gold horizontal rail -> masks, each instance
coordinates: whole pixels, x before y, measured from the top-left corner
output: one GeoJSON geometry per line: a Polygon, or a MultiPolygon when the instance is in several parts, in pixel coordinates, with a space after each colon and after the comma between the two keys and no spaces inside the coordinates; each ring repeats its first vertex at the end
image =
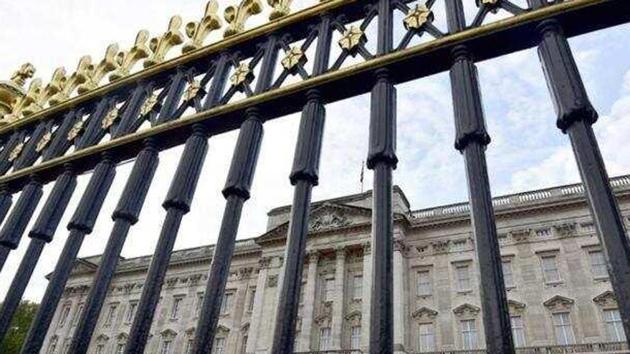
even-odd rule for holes
{"type": "MultiPolygon", "coordinates": [[[[547,7],[453,34],[403,50],[384,55],[373,59],[256,95],[236,102],[223,105],[176,120],[77,151],[36,165],[13,172],[0,178],[0,184],[17,185],[24,182],[28,176],[35,174],[40,176],[67,163],[73,163],[77,166],[82,166],[81,162],[97,158],[103,151],[123,151],[123,158],[132,158],[134,154],[130,150],[141,148],[143,140],[150,137],[169,137],[186,130],[196,123],[215,123],[222,119],[243,111],[249,107],[266,104],[287,96],[296,97],[312,88],[321,87],[344,80],[348,80],[383,67],[393,67],[404,64],[408,65],[409,61],[432,54],[445,52],[457,45],[483,39],[513,29],[517,29],[559,15],[585,9],[589,10],[605,4],[630,6],[630,2],[618,0],[576,0],[547,7]]],[[[448,60],[444,60],[441,67],[430,68],[414,77],[426,76],[438,72],[448,65],[448,60]]],[[[412,76],[398,77],[398,81],[411,80],[412,76]]],[[[630,21],[629,15],[623,15],[620,21],[630,21]]],[[[239,124],[235,123],[228,129],[222,129],[224,131],[236,128],[239,124]]],[[[54,176],[45,176],[44,180],[50,180],[54,176]]],[[[220,130],[210,132],[213,134],[220,133],[220,130]]],[[[587,28],[597,28],[597,24],[587,28]]],[[[501,55],[500,51],[495,55],[501,55]]],[[[328,101],[340,98],[336,97],[328,101]]]]}

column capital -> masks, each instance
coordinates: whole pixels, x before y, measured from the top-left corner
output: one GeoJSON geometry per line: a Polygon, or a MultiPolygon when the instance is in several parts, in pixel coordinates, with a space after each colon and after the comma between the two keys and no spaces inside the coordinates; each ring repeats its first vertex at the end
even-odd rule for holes
{"type": "Polygon", "coordinates": [[[347,251],[347,250],[346,246],[338,246],[334,247],[335,254],[337,259],[345,259],[347,251]]]}
{"type": "Polygon", "coordinates": [[[362,244],[361,245],[361,246],[363,250],[363,256],[371,254],[371,243],[368,241],[367,241],[362,244]]]}
{"type": "Polygon", "coordinates": [[[395,252],[399,252],[404,253],[408,251],[409,247],[404,240],[400,239],[395,239],[393,243],[393,248],[395,252]]]}
{"type": "Polygon", "coordinates": [[[307,251],[307,258],[309,263],[317,263],[319,259],[320,255],[318,250],[310,250],[312,251],[307,251]]]}
{"type": "Polygon", "coordinates": [[[261,257],[258,262],[259,263],[259,267],[260,269],[264,269],[269,268],[272,260],[272,257],[261,257]]]}

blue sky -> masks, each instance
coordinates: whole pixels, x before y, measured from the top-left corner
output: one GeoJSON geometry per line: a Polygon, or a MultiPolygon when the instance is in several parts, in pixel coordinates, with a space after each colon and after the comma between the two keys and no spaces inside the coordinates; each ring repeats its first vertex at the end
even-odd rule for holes
{"type": "MultiPolygon", "coordinates": [[[[579,178],[568,140],[555,126],[555,116],[535,50],[531,49],[478,64],[488,128],[493,140],[487,152],[493,194],[497,195],[577,182],[579,178]]],[[[199,19],[204,6],[204,1],[161,1],[31,0],[19,2],[0,0],[2,31],[0,37],[4,49],[0,59],[0,77],[7,78],[23,61],[31,61],[38,69],[38,75],[47,80],[55,67],[64,65],[71,71],[81,55],[90,54],[98,61],[108,44],[117,41],[124,47],[130,44],[139,28],[148,28],[152,34],[164,32],[169,15],[180,13],[185,21],[199,19]]],[[[400,161],[394,181],[401,186],[415,209],[463,201],[467,198],[463,159],[453,147],[454,130],[448,74],[441,74],[398,85],[398,150],[400,161]]],[[[630,128],[630,27],[625,25],[570,39],[572,47],[592,101],[601,116],[595,128],[610,175],[630,174],[630,156],[625,148],[630,128]]],[[[359,174],[367,152],[369,112],[369,97],[365,95],[329,105],[322,158],[320,184],[313,193],[316,200],[360,192],[359,174]]],[[[291,202],[292,190],[288,182],[299,119],[297,114],[266,123],[266,131],[251,198],[244,209],[239,238],[255,237],[265,230],[267,210],[291,202]]],[[[236,138],[234,132],[211,138],[209,152],[191,213],[186,216],[175,248],[191,247],[215,242],[224,204],[220,194],[236,138]]],[[[174,148],[161,154],[159,169],[138,223],[130,233],[122,255],[129,257],[152,253],[165,214],[160,206],[182,149],[174,148]]],[[[130,164],[120,167],[113,187],[92,235],[88,237],[79,255],[101,254],[112,226],[111,215],[130,169],[130,164]]],[[[65,228],[60,228],[53,241],[46,249],[27,291],[27,298],[36,300],[42,296],[46,283],[43,275],[52,270],[67,235],[65,228]]],[[[0,276],[0,297],[3,297],[29,241],[25,237],[17,251],[13,252],[0,276]]],[[[65,225],[90,176],[80,176],[79,186],[60,225],[65,225]]],[[[372,173],[366,173],[365,189],[370,189],[372,173]]],[[[307,1],[295,1],[303,7],[307,1]]]]}

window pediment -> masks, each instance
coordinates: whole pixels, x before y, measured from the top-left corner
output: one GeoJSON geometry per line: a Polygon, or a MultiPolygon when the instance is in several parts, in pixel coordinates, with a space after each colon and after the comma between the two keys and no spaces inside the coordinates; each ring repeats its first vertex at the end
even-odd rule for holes
{"type": "Polygon", "coordinates": [[[514,314],[520,314],[525,310],[526,306],[526,304],[519,302],[515,300],[508,300],[509,313],[514,314]]]}
{"type": "Polygon", "coordinates": [[[438,312],[432,309],[425,307],[421,307],[417,309],[411,314],[411,315],[413,319],[419,322],[423,322],[430,321],[434,320],[437,316],[438,312]]]}
{"type": "Polygon", "coordinates": [[[456,316],[461,317],[476,317],[480,311],[480,307],[467,303],[465,303],[453,309],[453,312],[456,316]]]}
{"type": "Polygon", "coordinates": [[[556,295],[544,302],[543,305],[551,311],[560,311],[569,310],[572,306],[574,304],[574,300],[560,295],[556,295]]]}
{"type": "Polygon", "coordinates": [[[616,308],[618,307],[616,298],[613,292],[609,290],[600,294],[593,298],[593,301],[598,305],[603,308],[616,308]]]}

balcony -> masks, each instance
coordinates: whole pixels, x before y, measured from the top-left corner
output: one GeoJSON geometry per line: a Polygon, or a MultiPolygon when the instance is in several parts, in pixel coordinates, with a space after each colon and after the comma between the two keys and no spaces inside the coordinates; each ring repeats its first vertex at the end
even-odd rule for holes
{"type": "MultiPolygon", "coordinates": [[[[554,354],[577,353],[600,353],[623,354],[630,354],[627,343],[623,342],[610,342],[608,343],[591,343],[585,344],[563,345],[542,346],[517,348],[516,354],[554,354]]],[[[408,352],[408,354],[486,354],[486,350],[481,349],[477,350],[454,350],[446,351],[424,352],[408,352]]],[[[364,352],[358,350],[341,349],[343,350],[312,351],[304,352],[297,352],[293,354],[360,354],[364,352]]]]}

